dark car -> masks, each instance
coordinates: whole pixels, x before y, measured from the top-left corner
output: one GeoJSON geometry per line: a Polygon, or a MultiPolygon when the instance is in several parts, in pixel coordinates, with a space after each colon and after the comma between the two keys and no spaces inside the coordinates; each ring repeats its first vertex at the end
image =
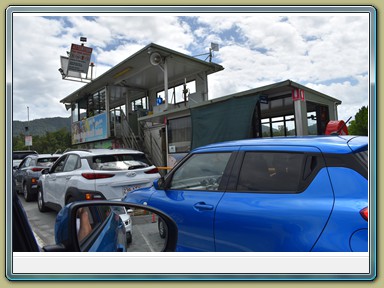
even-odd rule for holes
{"type": "Polygon", "coordinates": [[[153,187],[140,189],[128,193],[123,201],[131,203],[146,204],[168,213],[177,223],[179,230],[177,251],[232,252],[368,252],[368,138],[349,136],[315,136],[310,137],[262,138],[214,144],[193,150],[165,177],[155,181],[153,187]]]}
{"type": "Polygon", "coordinates": [[[35,155],[39,154],[36,151],[32,150],[22,150],[20,151],[13,151],[12,154],[12,165],[13,169],[17,168],[21,162],[26,156],[34,154],[35,155]]]}
{"type": "Polygon", "coordinates": [[[41,174],[41,171],[46,168],[48,168],[62,155],[52,154],[30,154],[24,158],[17,168],[14,169],[14,177],[16,184],[16,191],[19,193],[23,193],[24,199],[28,202],[36,198],[37,194],[37,188],[38,180],[41,174]]]}

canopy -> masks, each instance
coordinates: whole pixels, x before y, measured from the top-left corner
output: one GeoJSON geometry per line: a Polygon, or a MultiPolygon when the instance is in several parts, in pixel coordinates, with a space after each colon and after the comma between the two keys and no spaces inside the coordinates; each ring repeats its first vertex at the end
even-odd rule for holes
{"type": "Polygon", "coordinates": [[[234,97],[221,102],[191,109],[192,131],[192,148],[196,148],[208,144],[232,140],[236,140],[250,138],[251,132],[253,115],[256,104],[259,99],[259,94],[246,97],[234,97]]]}

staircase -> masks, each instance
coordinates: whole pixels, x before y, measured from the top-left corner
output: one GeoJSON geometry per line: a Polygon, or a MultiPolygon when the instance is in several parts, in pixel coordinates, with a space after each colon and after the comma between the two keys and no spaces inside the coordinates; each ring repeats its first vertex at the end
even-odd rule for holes
{"type": "MultiPolygon", "coordinates": [[[[157,138],[153,137],[152,130],[153,127],[149,127],[147,123],[143,122],[139,124],[139,135],[136,135],[130,126],[127,120],[121,120],[121,137],[125,147],[136,150],[141,151],[146,155],[150,162],[154,165],[158,167],[164,166],[163,154],[162,153],[161,144],[157,138]]],[[[159,127],[156,127],[156,132],[158,132],[159,127]]]]}

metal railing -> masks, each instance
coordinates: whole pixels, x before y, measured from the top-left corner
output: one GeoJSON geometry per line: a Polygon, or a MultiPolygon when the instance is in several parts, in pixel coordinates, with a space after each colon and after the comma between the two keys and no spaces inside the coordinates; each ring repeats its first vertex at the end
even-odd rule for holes
{"type": "Polygon", "coordinates": [[[157,132],[158,134],[160,126],[159,128],[159,126],[150,127],[147,122],[140,122],[139,126],[139,130],[140,138],[142,141],[142,146],[145,151],[149,154],[152,161],[156,166],[164,166],[164,157],[162,151],[160,139],[160,137],[153,137],[153,131],[157,132]]]}
{"type": "Polygon", "coordinates": [[[146,154],[147,158],[156,166],[164,166],[164,158],[162,153],[161,144],[157,138],[152,136],[152,129],[157,129],[157,132],[159,127],[149,127],[146,122],[139,122],[138,136],[135,134],[133,130],[130,126],[127,120],[121,120],[121,137],[125,147],[141,151],[146,154]]]}

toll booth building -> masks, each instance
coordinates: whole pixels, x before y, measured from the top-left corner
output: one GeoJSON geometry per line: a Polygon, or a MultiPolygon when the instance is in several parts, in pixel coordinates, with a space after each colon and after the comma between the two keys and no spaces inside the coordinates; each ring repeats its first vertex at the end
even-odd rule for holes
{"type": "Polygon", "coordinates": [[[145,152],[156,166],[172,166],[191,149],[204,145],[217,142],[250,138],[324,134],[328,120],[338,120],[337,107],[341,101],[289,80],[213,99],[209,99],[208,82],[208,75],[221,71],[223,67],[215,63],[204,61],[152,43],[148,45],[91,82],[61,100],[71,112],[71,124],[72,143],[74,148],[131,148],[145,152]]]}

